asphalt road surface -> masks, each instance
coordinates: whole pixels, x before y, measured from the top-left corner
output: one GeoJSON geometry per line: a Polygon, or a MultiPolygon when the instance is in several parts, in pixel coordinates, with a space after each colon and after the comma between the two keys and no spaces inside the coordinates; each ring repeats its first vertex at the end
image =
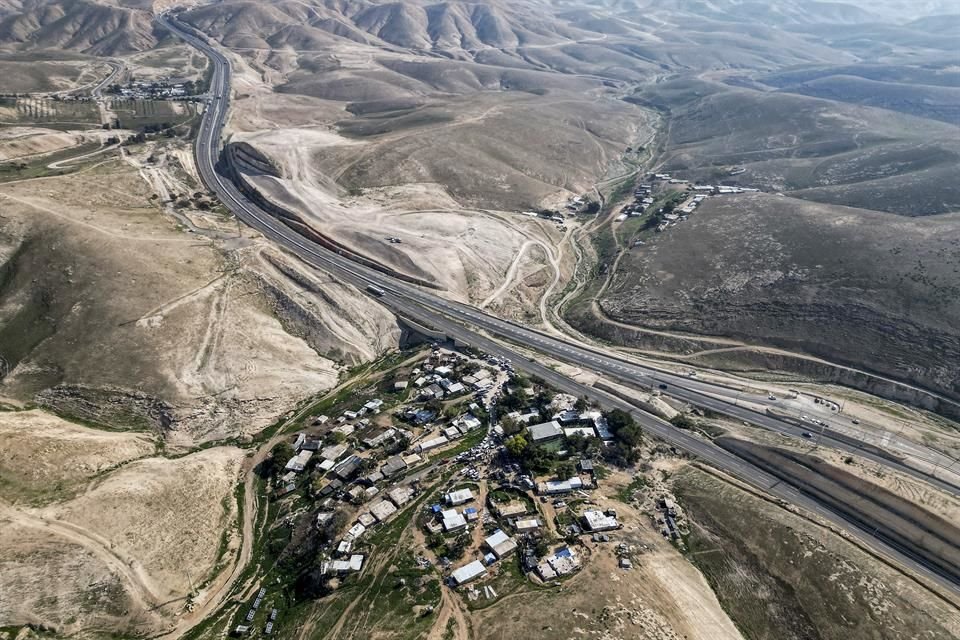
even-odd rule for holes
{"type": "MultiPolygon", "coordinates": [[[[363,289],[371,283],[385,290],[379,300],[400,314],[433,327],[452,338],[497,356],[511,359],[516,368],[542,378],[557,389],[578,396],[586,396],[599,402],[604,408],[620,408],[631,412],[646,432],[778,498],[816,514],[837,525],[893,563],[907,567],[960,596],[960,580],[937,572],[909,550],[884,540],[749,463],[692,434],[676,429],[670,424],[602,391],[582,384],[516,352],[506,343],[494,340],[469,327],[477,327],[508,342],[512,342],[630,384],[645,386],[667,385],[665,392],[688,403],[785,434],[800,437],[804,429],[692,389],[688,378],[643,366],[485,314],[471,306],[449,301],[365,267],[305,239],[243,196],[231,181],[214,170],[220,155],[221,133],[228,114],[230,93],[230,66],[228,60],[201,35],[165,14],[157,19],[171,31],[205,54],[213,65],[209,98],[195,143],[196,162],[201,179],[238,218],[309,263],[363,289]]],[[[890,460],[834,440],[825,434],[821,443],[859,455],[935,483],[956,494],[957,487],[890,460]]]]}

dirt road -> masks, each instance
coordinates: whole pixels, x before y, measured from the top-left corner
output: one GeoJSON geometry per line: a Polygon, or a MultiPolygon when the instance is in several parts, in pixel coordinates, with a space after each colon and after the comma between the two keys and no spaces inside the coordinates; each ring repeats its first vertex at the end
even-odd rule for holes
{"type": "Polygon", "coordinates": [[[153,591],[146,576],[134,560],[123,558],[111,548],[110,543],[99,536],[79,526],[66,522],[42,518],[4,505],[0,505],[0,522],[49,532],[81,547],[91,553],[119,576],[127,586],[130,597],[141,610],[149,610],[160,604],[161,600],[153,591]]]}

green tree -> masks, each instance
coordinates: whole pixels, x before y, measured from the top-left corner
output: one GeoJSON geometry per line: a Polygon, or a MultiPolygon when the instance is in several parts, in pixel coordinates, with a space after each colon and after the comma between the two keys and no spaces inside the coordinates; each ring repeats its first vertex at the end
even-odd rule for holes
{"type": "Polygon", "coordinates": [[[506,416],[500,423],[505,436],[511,436],[519,433],[524,430],[524,425],[515,419],[506,416]]]}
{"type": "Polygon", "coordinates": [[[527,441],[523,436],[518,434],[508,439],[504,444],[508,452],[515,457],[521,457],[528,445],[527,441]]]}
{"type": "Polygon", "coordinates": [[[614,436],[621,442],[629,447],[634,447],[640,444],[642,437],[642,431],[638,424],[634,423],[621,428],[614,436]]]}
{"type": "Polygon", "coordinates": [[[566,437],[566,442],[569,448],[575,451],[580,452],[584,451],[587,447],[587,438],[578,432],[566,437]]]}
{"type": "Polygon", "coordinates": [[[292,456],[296,455],[292,445],[288,442],[280,442],[271,450],[271,454],[274,459],[284,465],[292,456]]]}
{"type": "Polygon", "coordinates": [[[573,477],[576,473],[575,465],[570,461],[563,461],[556,465],[555,472],[558,479],[565,480],[573,477]]]}
{"type": "Polygon", "coordinates": [[[634,418],[627,412],[620,409],[614,409],[607,413],[606,417],[609,429],[615,434],[622,428],[632,424],[634,424],[634,418]]]}

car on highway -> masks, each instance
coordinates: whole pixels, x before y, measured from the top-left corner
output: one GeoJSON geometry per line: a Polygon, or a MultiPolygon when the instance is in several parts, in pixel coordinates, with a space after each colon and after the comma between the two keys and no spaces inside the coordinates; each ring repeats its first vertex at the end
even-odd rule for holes
{"type": "Polygon", "coordinates": [[[852,418],[852,423],[856,425],[856,424],[860,424],[860,421],[858,419],[854,418],[853,420],[852,418]]]}
{"type": "Polygon", "coordinates": [[[808,439],[812,438],[812,434],[809,432],[803,432],[802,435],[804,438],[808,438],[808,439]]]}
{"type": "Polygon", "coordinates": [[[775,401],[777,400],[777,396],[771,393],[771,394],[768,395],[768,400],[775,401]]]}
{"type": "Polygon", "coordinates": [[[662,383],[658,385],[659,390],[660,389],[667,389],[667,385],[663,383],[662,383]]]}

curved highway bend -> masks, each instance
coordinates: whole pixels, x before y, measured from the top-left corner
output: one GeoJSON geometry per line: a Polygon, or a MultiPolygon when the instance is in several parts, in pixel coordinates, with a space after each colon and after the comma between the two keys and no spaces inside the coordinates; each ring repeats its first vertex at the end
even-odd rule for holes
{"type": "MultiPolygon", "coordinates": [[[[779,432],[799,436],[803,429],[686,388],[687,378],[644,367],[489,316],[467,305],[439,298],[406,284],[386,277],[306,240],[244,197],[232,182],[214,170],[220,154],[220,135],[229,110],[230,64],[224,56],[191,30],[162,13],[157,19],[166,28],[205,54],[214,66],[207,104],[195,143],[196,162],[201,179],[238,218],[317,268],[323,269],[360,288],[374,283],[386,291],[380,299],[392,309],[445,332],[448,336],[487,352],[512,359],[517,368],[538,376],[563,392],[594,398],[606,408],[620,408],[631,412],[646,431],[763,491],[813,513],[845,530],[848,534],[893,563],[905,566],[960,597],[960,585],[953,576],[942,575],[907,549],[880,538],[749,463],[692,434],[680,430],[618,398],[572,380],[461,324],[469,323],[503,339],[522,344],[563,361],[572,362],[634,384],[667,383],[671,396],[779,432]]],[[[956,494],[958,488],[904,466],[902,470],[938,484],[956,494]]],[[[823,441],[833,447],[855,451],[859,456],[872,457],[868,453],[824,436],[823,441]]],[[[875,455],[876,462],[888,466],[896,465],[891,460],[875,455]]]]}

